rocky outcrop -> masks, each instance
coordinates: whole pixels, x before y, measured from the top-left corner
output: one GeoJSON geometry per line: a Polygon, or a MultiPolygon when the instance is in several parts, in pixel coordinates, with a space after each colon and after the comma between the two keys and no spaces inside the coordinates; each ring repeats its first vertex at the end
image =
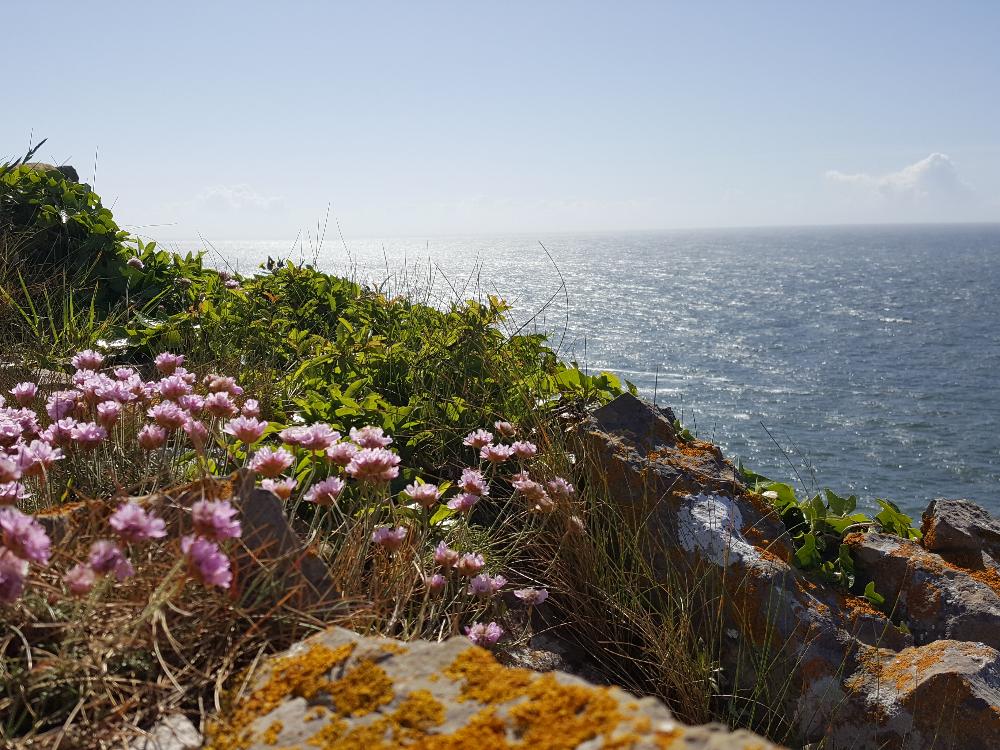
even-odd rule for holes
{"type": "Polygon", "coordinates": [[[68,180],[74,182],[79,182],[79,176],[77,171],[72,165],[63,165],[59,166],[42,162],[30,162],[23,165],[26,167],[34,170],[40,172],[56,171],[68,180]]]}
{"type": "Polygon", "coordinates": [[[665,748],[765,750],[776,746],[746,731],[731,732],[720,726],[686,727],[677,722],[663,704],[651,698],[639,699],[619,689],[594,686],[578,678],[559,672],[540,673],[501,666],[490,654],[458,636],[442,643],[421,641],[409,643],[357,635],[341,628],[332,628],[267,661],[240,695],[232,696],[230,704],[207,728],[204,748],[211,750],[266,750],[295,747],[383,750],[409,747],[424,750],[504,749],[543,750],[653,749],[665,748]]]}
{"type": "Polygon", "coordinates": [[[962,566],[911,542],[875,534],[854,534],[849,540],[860,576],[888,594],[885,612],[876,610],[866,600],[825,586],[792,566],[793,545],[771,504],[745,487],[738,472],[714,445],[678,436],[669,415],[626,394],[593,414],[580,431],[584,460],[595,468],[589,481],[606,483],[608,495],[642,532],[652,570],[661,578],[685,576],[704,589],[710,581],[720,593],[715,606],[706,609],[721,613],[720,657],[724,692],[779,707],[790,727],[789,740],[804,744],[823,741],[823,748],[956,748],[991,745],[989,739],[1000,736],[1000,610],[992,558],[983,551],[996,539],[988,514],[938,501],[931,507],[930,540],[964,550],[962,566]]]}
{"type": "Polygon", "coordinates": [[[993,518],[982,508],[967,500],[936,499],[931,502],[922,517],[923,543],[926,549],[942,554],[975,554],[985,553],[995,560],[1000,559],[1000,521],[993,518]]]}

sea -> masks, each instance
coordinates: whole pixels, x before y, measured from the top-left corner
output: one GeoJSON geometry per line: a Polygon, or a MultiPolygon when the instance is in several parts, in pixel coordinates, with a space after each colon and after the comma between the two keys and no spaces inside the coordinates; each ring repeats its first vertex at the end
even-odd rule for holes
{"type": "MultiPolygon", "coordinates": [[[[633,383],[643,397],[670,408],[698,437],[718,443],[727,455],[766,476],[794,484],[802,496],[827,487],[841,494],[856,494],[867,508],[878,498],[890,499],[916,518],[933,497],[968,498],[1000,513],[1000,224],[675,230],[665,232],[345,239],[331,234],[306,241],[211,241],[209,262],[250,274],[269,257],[301,260],[382,288],[389,295],[406,293],[436,305],[495,293],[514,305],[510,331],[544,332],[561,357],[593,372],[608,370],[633,383]]],[[[207,247],[199,241],[163,243],[174,250],[207,247]]]]}

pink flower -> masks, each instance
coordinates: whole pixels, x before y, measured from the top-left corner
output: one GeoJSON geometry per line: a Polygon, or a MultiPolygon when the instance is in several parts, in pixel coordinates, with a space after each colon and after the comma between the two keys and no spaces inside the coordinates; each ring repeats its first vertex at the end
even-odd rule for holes
{"type": "Polygon", "coordinates": [[[229,279],[224,281],[224,286],[228,289],[233,290],[241,288],[239,282],[235,279],[229,279]]]}
{"type": "Polygon", "coordinates": [[[400,460],[399,456],[383,448],[364,448],[355,455],[345,469],[349,475],[361,481],[389,481],[398,476],[399,471],[398,467],[400,460]]]}
{"type": "Polygon", "coordinates": [[[137,440],[140,447],[146,451],[151,451],[160,447],[166,442],[167,434],[165,429],[158,425],[146,425],[138,431],[137,440]]]}
{"type": "Polygon", "coordinates": [[[16,481],[14,482],[0,483],[0,505],[11,505],[15,504],[20,500],[27,498],[28,495],[23,485],[16,481]]]}
{"type": "Polygon", "coordinates": [[[255,399],[245,399],[241,412],[246,417],[253,417],[255,418],[260,416],[260,409],[258,401],[255,399]]]}
{"type": "Polygon", "coordinates": [[[561,477],[557,477],[546,484],[551,495],[560,499],[570,499],[575,493],[575,489],[573,485],[561,477]]]}
{"type": "Polygon", "coordinates": [[[25,581],[28,571],[28,563],[9,550],[0,547],[0,603],[12,603],[17,600],[23,591],[25,581]]]}
{"type": "Polygon", "coordinates": [[[536,606],[544,602],[549,596],[547,589],[524,588],[526,589],[515,590],[514,595],[525,603],[530,606],[536,606]]]}
{"type": "Polygon", "coordinates": [[[463,441],[463,444],[477,450],[482,448],[491,443],[493,439],[493,434],[483,429],[479,429],[468,434],[463,441]]]}
{"type": "Polygon", "coordinates": [[[88,349],[80,352],[73,356],[71,360],[72,365],[78,370],[97,370],[102,366],[104,359],[103,355],[93,350],[88,349]]]}
{"type": "Polygon", "coordinates": [[[120,367],[114,369],[113,373],[114,373],[116,379],[120,381],[129,381],[137,375],[136,371],[130,367],[120,367]]]}
{"type": "Polygon", "coordinates": [[[5,483],[14,482],[20,479],[22,475],[22,470],[18,462],[0,453],[0,483],[5,483]]]}
{"type": "Polygon", "coordinates": [[[529,502],[538,502],[547,496],[544,488],[541,484],[530,479],[525,471],[515,477],[511,484],[515,490],[529,502]]]}
{"type": "Polygon", "coordinates": [[[53,445],[67,445],[70,441],[72,437],[72,432],[77,424],[76,420],[70,417],[65,417],[54,422],[47,428],[43,434],[43,439],[47,442],[53,445]]]}
{"type": "Polygon", "coordinates": [[[77,564],[68,570],[63,579],[70,593],[75,596],[82,596],[90,592],[94,585],[96,580],[96,575],[93,569],[87,565],[77,564]]]}
{"type": "Polygon", "coordinates": [[[90,449],[95,447],[107,438],[107,431],[102,427],[93,422],[80,422],[73,427],[71,433],[71,440],[78,444],[82,449],[90,449]]]}
{"type": "Polygon", "coordinates": [[[441,496],[440,490],[437,485],[428,483],[418,484],[414,483],[406,486],[405,493],[409,498],[424,508],[428,509],[437,503],[441,496]]]}
{"type": "Polygon", "coordinates": [[[38,389],[36,384],[29,382],[23,382],[15,385],[10,391],[16,402],[22,406],[27,406],[33,401],[36,396],[38,389]]]}
{"type": "Polygon", "coordinates": [[[485,460],[495,464],[503,462],[510,458],[512,452],[510,446],[489,444],[480,448],[480,457],[485,460]]]}
{"type": "Polygon", "coordinates": [[[152,419],[159,425],[170,430],[175,430],[183,427],[188,418],[187,414],[180,406],[173,402],[169,401],[164,401],[154,406],[147,411],[148,416],[152,419]]]}
{"type": "Polygon", "coordinates": [[[355,428],[351,428],[350,433],[350,439],[360,447],[373,449],[378,448],[384,448],[393,442],[391,437],[384,435],[383,429],[375,426],[365,426],[360,429],[355,428]]]}
{"type": "Polygon", "coordinates": [[[103,575],[109,573],[113,573],[118,581],[122,581],[134,574],[134,568],[116,544],[108,540],[98,540],[91,545],[88,558],[90,568],[96,573],[103,575]]]}
{"type": "Polygon", "coordinates": [[[504,633],[503,629],[495,622],[491,622],[487,624],[479,623],[475,623],[465,628],[465,632],[470,641],[475,645],[486,648],[494,646],[500,639],[504,633]]]}
{"type": "Polygon", "coordinates": [[[460,493],[447,502],[447,508],[460,512],[469,512],[480,499],[480,496],[469,493],[460,493]]]}
{"type": "Polygon", "coordinates": [[[261,447],[253,456],[248,465],[250,470],[267,477],[276,477],[288,469],[294,463],[294,457],[284,448],[275,449],[268,447],[261,447]]]}
{"type": "Polygon", "coordinates": [[[494,425],[496,431],[503,437],[509,438],[516,436],[516,429],[514,425],[509,422],[503,421],[497,421],[494,425]]]}
{"type": "Polygon", "coordinates": [[[446,569],[453,567],[458,561],[460,556],[458,552],[450,548],[444,541],[440,541],[434,552],[434,557],[435,563],[446,569]]]}
{"type": "Polygon", "coordinates": [[[287,477],[283,477],[279,479],[264,478],[261,482],[261,488],[271,492],[277,496],[280,500],[288,500],[291,496],[298,482],[293,478],[287,477]]]}
{"type": "Polygon", "coordinates": [[[185,380],[188,384],[193,385],[197,382],[197,378],[196,374],[189,371],[185,368],[181,366],[177,366],[172,373],[179,376],[185,380]]]}
{"type": "Polygon", "coordinates": [[[166,536],[166,528],[163,520],[148,512],[137,503],[129,502],[119,506],[109,519],[109,524],[124,542],[136,543],[166,536]]]}
{"type": "Polygon", "coordinates": [[[223,428],[223,432],[233,436],[238,440],[247,445],[251,445],[257,442],[261,438],[269,423],[257,419],[253,417],[244,416],[240,416],[226,422],[223,428]]]}
{"type": "Polygon", "coordinates": [[[475,469],[465,468],[462,473],[459,487],[465,492],[476,495],[483,496],[489,495],[489,487],[481,471],[475,469]]]}
{"type": "Polygon", "coordinates": [[[31,517],[12,507],[0,508],[0,536],[3,546],[22,559],[45,565],[49,560],[51,542],[43,527],[31,517]]]}
{"type": "Polygon", "coordinates": [[[461,556],[455,565],[456,571],[461,575],[468,577],[478,574],[485,564],[483,557],[477,553],[466,553],[461,556]]]}
{"type": "Polygon", "coordinates": [[[217,374],[211,374],[205,377],[204,381],[208,390],[213,393],[220,392],[226,392],[235,397],[243,394],[244,390],[236,382],[234,378],[217,374]]]}
{"type": "Polygon", "coordinates": [[[225,391],[211,392],[204,400],[204,409],[216,417],[233,417],[239,413],[239,411],[228,392],[225,391]]]}
{"type": "Polygon", "coordinates": [[[291,446],[300,446],[307,437],[307,428],[303,426],[292,426],[282,430],[277,434],[284,444],[291,446]]]}
{"type": "Polygon", "coordinates": [[[171,400],[177,400],[182,397],[192,393],[192,387],[181,375],[170,375],[165,377],[157,383],[157,391],[163,398],[171,400]]]}
{"type": "Polygon", "coordinates": [[[232,581],[232,574],[229,560],[216,543],[196,536],[188,535],[181,538],[181,552],[188,558],[190,574],[205,585],[228,589],[232,581]]]}
{"type": "Polygon", "coordinates": [[[344,467],[350,464],[355,455],[361,450],[353,443],[345,442],[339,442],[330,446],[326,451],[326,456],[327,460],[344,467]]]}
{"type": "Polygon", "coordinates": [[[202,421],[190,418],[185,421],[184,430],[192,444],[196,449],[201,450],[205,445],[209,435],[208,427],[202,421]]]}
{"type": "Polygon", "coordinates": [[[24,476],[40,476],[57,461],[63,459],[63,453],[61,449],[53,447],[49,443],[39,440],[33,440],[29,445],[20,445],[17,457],[17,462],[24,476]]]}
{"type": "Polygon", "coordinates": [[[169,375],[173,373],[185,360],[184,355],[178,355],[167,352],[163,352],[155,357],[154,361],[156,369],[162,374],[169,375]]]}
{"type": "Polygon", "coordinates": [[[105,401],[98,404],[96,408],[97,414],[97,421],[106,428],[112,427],[119,418],[122,408],[121,404],[116,401],[105,401]]]}
{"type": "Polygon", "coordinates": [[[207,539],[218,542],[228,538],[238,538],[241,534],[241,526],[239,521],[234,518],[238,511],[227,501],[207,501],[203,500],[195,502],[192,506],[192,518],[196,534],[207,539]]]}
{"type": "Polygon", "coordinates": [[[508,581],[502,576],[498,576],[494,578],[484,574],[480,574],[470,579],[467,593],[480,598],[492,598],[508,581]]]}
{"type": "Polygon", "coordinates": [[[322,506],[330,506],[338,499],[345,486],[345,482],[337,477],[328,477],[314,484],[305,494],[304,500],[322,506]]]}
{"type": "Polygon", "coordinates": [[[126,262],[126,266],[139,270],[144,270],[144,263],[139,257],[133,256],[128,258],[126,262]]]}
{"type": "Polygon", "coordinates": [[[0,419],[0,446],[8,446],[13,445],[22,438],[23,429],[19,423],[9,419],[0,419]]]}
{"type": "Polygon", "coordinates": [[[52,393],[48,398],[46,402],[46,412],[53,421],[57,421],[71,415],[77,406],[78,400],[82,395],[79,391],[73,390],[63,390],[52,393]]]}
{"type": "Polygon", "coordinates": [[[535,444],[528,441],[516,441],[510,445],[510,451],[512,455],[521,460],[526,460],[535,456],[537,452],[537,447],[535,444]]]}
{"type": "Polygon", "coordinates": [[[341,435],[327,424],[323,423],[315,423],[306,429],[300,444],[304,448],[314,451],[324,451],[335,443],[340,439],[341,435]]]}
{"type": "Polygon", "coordinates": [[[447,580],[442,574],[433,574],[425,579],[425,583],[429,591],[433,595],[440,594],[445,588],[447,584],[447,580]]]}
{"type": "Polygon", "coordinates": [[[181,396],[176,400],[179,406],[193,416],[198,414],[203,411],[205,404],[205,397],[193,393],[181,396]]]}
{"type": "Polygon", "coordinates": [[[372,534],[372,542],[390,551],[398,550],[402,545],[406,537],[408,532],[407,528],[401,526],[394,528],[386,526],[379,526],[372,534]]]}

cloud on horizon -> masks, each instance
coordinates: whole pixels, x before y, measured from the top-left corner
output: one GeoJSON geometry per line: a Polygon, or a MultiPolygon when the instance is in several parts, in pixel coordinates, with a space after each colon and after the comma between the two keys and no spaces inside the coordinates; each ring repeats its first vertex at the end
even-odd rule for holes
{"type": "Polygon", "coordinates": [[[923,159],[894,172],[881,175],[874,175],[866,173],[846,173],[835,170],[827,171],[825,176],[829,181],[844,185],[858,192],[893,204],[919,206],[947,204],[952,205],[965,205],[975,196],[971,186],[962,179],[955,164],[947,154],[933,153],[923,159]]]}
{"type": "Polygon", "coordinates": [[[247,210],[258,211],[270,211],[279,207],[283,202],[283,198],[279,196],[266,196],[257,192],[247,184],[235,184],[233,185],[220,185],[208,187],[194,197],[193,202],[196,206],[208,208],[214,210],[241,211],[247,210]]]}

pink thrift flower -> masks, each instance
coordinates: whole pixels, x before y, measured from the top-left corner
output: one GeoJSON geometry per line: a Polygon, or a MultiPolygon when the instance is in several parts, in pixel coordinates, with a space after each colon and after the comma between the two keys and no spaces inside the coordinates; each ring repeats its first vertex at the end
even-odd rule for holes
{"type": "Polygon", "coordinates": [[[544,602],[549,596],[547,589],[524,588],[526,589],[515,590],[514,595],[529,606],[536,606],[544,602]]]}
{"type": "Polygon", "coordinates": [[[188,535],[181,538],[181,552],[188,558],[190,574],[207,586],[214,586],[225,589],[230,587],[232,580],[232,574],[229,560],[216,543],[196,536],[188,535]]]}
{"type": "Polygon", "coordinates": [[[163,398],[176,401],[182,397],[192,393],[192,387],[181,375],[170,375],[165,377],[157,383],[157,391],[163,398]]]}
{"type": "Polygon", "coordinates": [[[0,447],[13,445],[19,441],[22,437],[23,429],[19,423],[9,419],[0,419],[0,447]]]}
{"type": "Polygon", "coordinates": [[[241,410],[242,416],[257,418],[260,416],[260,409],[258,401],[255,399],[246,399],[241,410]]]}
{"type": "Polygon", "coordinates": [[[337,477],[329,477],[315,484],[305,493],[304,500],[322,506],[330,506],[338,499],[345,486],[345,482],[337,477]]]}
{"type": "Polygon", "coordinates": [[[477,553],[466,553],[461,556],[455,565],[456,571],[461,575],[468,577],[472,577],[479,573],[485,564],[483,557],[477,553]]]}
{"type": "Polygon", "coordinates": [[[361,450],[353,443],[345,442],[338,442],[327,448],[325,455],[327,460],[344,467],[350,464],[355,455],[361,450]]]}
{"type": "Polygon", "coordinates": [[[250,470],[267,477],[276,477],[288,469],[294,463],[294,457],[284,448],[275,449],[268,447],[261,447],[253,456],[247,466],[250,470]]]}
{"type": "Polygon", "coordinates": [[[156,369],[163,375],[171,375],[185,360],[184,355],[178,355],[167,352],[163,352],[155,357],[154,361],[156,369]]]}
{"type": "Polygon", "coordinates": [[[119,418],[122,408],[121,404],[116,401],[106,401],[98,404],[96,408],[97,414],[97,421],[106,428],[112,427],[119,418]]]}
{"type": "Polygon", "coordinates": [[[203,411],[205,404],[205,397],[192,393],[180,397],[176,400],[179,406],[193,416],[197,415],[203,411]]]}
{"type": "Polygon", "coordinates": [[[193,385],[197,382],[197,377],[195,373],[190,372],[185,368],[181,366],[177,366],[172,374],[174,374],[184,379],[188,384],[193,385]]]}
{"type": "Polygon", "coordinates": [[[51,393],[46,402],[46,412],[51,419],[55,421],[68,417],[73,413],[77,406],[78,400],[82,394],[78,391],[74,390],[64,390],[51,393]]]}
{"type": "Polygon", "coordinates": [[[346,467],[347,474],[361,481],[389,481],[398,476],[400,460],[399,456],[384,448],[362,448],[352,459],[346,467]]]}
{"type": "Polygon", "coordinates": [[[109,524],[123,541],[131,543],[136,543],[164,537],[167,533],[164,521],[152,514],[136,503],[129,502],[119,506],[109,519],[109,524]]]}
{"type": "Polygon", "coordinates": [[[209,374],[204,380],[207,388],[211,393],[225,392],[235,397],[243,394],[244,390],[236,382],[234,378],[217,374],[209,374]]]}
{"type": "Polygon", "coordinates": [[[484,574],[480,574],[470,579],[467,593],[471,595],[486,599],[491,598],[508,582],[503,576],[490,577],[484,574]]]}
{"type": "Polygon", "coordinates": [[[481,471],[475,469],[465,468],[462,473],[459,487],[466,493],[482,496],[489,496],[489,487],[481,471]]]}
{"type": "Polygon", "coordinates": [[[394,551],[400,548],[406,538],[408,532],[407,528],[401,526],[394,528],[386,526],[379,526],[372,534],[372,542],[384,548],[389,551],[394,551]]]}
{"type": "Polygon", "coordinates": [[[72,365],[78,370],[97,370],[102,366],[104,359],[103,355],[93,350],[88,349],[80,352],[73,356],[71,360],[72,365]]]}
{"type": "Polygon", "coordinates": [[[338,441],[341,436],[338,432],[334,430],[326,423],[316,423],[306,428],[306,432],[301,443],[302,447],[314,451],[324,451],[338,441]]]}
{"type": "Polygon", "coordinates": [[[510,446],[489,444],[480,448],[480,457],[484,460],[497,464],[505,461],[510,458],[512,452],[510,446]]]}
{"type": "Polygon", "coordinates": [[[497,421],[494,425],[495,430],[503,437],[509,438],[516,436],[516,428],[510,422],[502,421],[497,421]]]}
{"type": "Polygon", "coordinates": [[[164,401],[154,406],[147,411],[148,416],[156,422],[160,426],[170,430],[175,430],[183,427],[188,418],[187,414],[180,406],[173,402],[169,401],[164,401]]]}
{"type": "Polygon", "coordinates": [[[429,592],[433,595],[437,595],[444,591],[447,585],[447,580],[442,574],[434,574],[424,580],[429,592]]]}
{"type": "Polygon", "coordinates": [[[22,473],[26,476],[40,476],[56,462],[64,457],[61,449],[57,448],[42,440],[33,440],[29,445],[20,445],[17,461],[22,473]]]}
{"type": "Polygon", "coordinates": [[[14,482],[0,483],[0,506],[5,505],[11,505],[15,504],[20,500],[27,498],[28,495],[23,485],[16,481],[14,482]]]}
{"type": "Polygon", "coordinates": [[[0,603],[12,603],[18,599],[22,593],[28,572],[28,563],[9,550],[0,547],[0,603]]]}
{"type": "Polygon", "coordinates": [[[282,430],[277,434],[283,443],[290,446],[301,446],[303,441],[307,439],[307,428],[303,426],[292,426],[282,430]]]}
{"type": "Polygon", "coordinates": [[[460,493],[447,502],[447,506],[449,509],[464,513],[469,512],[480,499],[480,496],[469,493],[460,493]]]}
{"type": "Polygon", "coordinates": [[[139,432],[137,436],[137,441],[140,447],[146,451],[151,451],[160,447],[166,442],[167,434],[165,429],[158,425],[145,425],[139,432]]]}
{"type": "Polygon", "coordinates": [[[239,520],[233,519],[238,511],[227,501],[202,501],[195,502],[192,506],[192,518],[195,532],[200,536],[213,541],[221,541],[228,538],[238,538],[241,534],[241,526],[239,520]]]}
{"type": "Polygon", "coordinates": [[[222,391],[210,393],[204,400],[204,409],[216,417],[233,417],[237,415],[239,411],[228,392],[222,391]]]}
{"type": "Polygon", "coordinates": [[[232,436],[247,445],[251,445],[257,442],[261,438],[269,423],[257,419],[253,417],[243,416],[239,416],[225,423],[223,428],[223,432],[232,436]]]}
{"type": "Polygon", "coordinates": [[[16,402],[22,406],[28,406],[35,398],[37,394],[38,388],[36,384],[29,382],[23,382],[15,385],[10,391],[16,402]]]}
{"type": "Polygon", "coordinates": [[[271,492],[277,496],[280,500],[288,500],[291,496],[298,482],[294,478],[286,477],[277,479],[266,478],[261,481],[261,488],[271,492]]]}
{"type": "Polygon", "coordinates": [[[500,639],[504,633],[503,629],[495,622],[491,622],[487,624],[479,623],[475,623],[465,628],[465,632],[470,641],[474,644],[484,648],[488,648],[494,646],[500,639]]]}
{"type": "Polygon", "coordinates": [[[144,270],[144,263],[140,258],[136,256],[132,256],[126,261],[126,265],[137,270],[144,270]]]}
{"type": "Polygon", "coordinates": [[[479,429],[468,434],[463,441],[463,444],[478,450],[492,443],[493,439],[493,434],[483,429],[479,429]]]}
{"type": "Polygon", "coordinates": [[[118,581],[122,581],[134,574],[134,568],[130,562],[115,543],[108,540],[98,540],[91,545],[88,558],[89,565],[94,572],[103,575],[113,573],[118,581]]]}
{"type": "Polygon", "coordinates": [[[455,565],[458,561],[460,556],[458,552],[452,549],[442,540],[435,549],[434,554],[434,559],[435,563],[444,568],[449,569],[455,565]]]}
{"type": "Polygon", "coordinates": [[[575,493],[575,489],[573,485],[561,477],[557,477],[547,483],[549,493],[553,496],[560,499],[570,499],[575,493]]]}
{"type": "Polygon", "coordinates": [[[351,428],[350,433],[350,438],[354,443],[363,448],[384,448],[393,442],[392,438],[384,434],[383,429],[375,426],[365,426],[360,429],[355,428],[351,428]]]}
{"type": "Polygon", "coordinates": [[[420,484],[414,483],[406,486],[405,493],[409,498],[427,510],[439,501],[441,495],[438,485],[426,483],[420,484]]]}
{"type": "Polygon", "coordinates": [[[72,430],[77,424],[76,420],[71,417],[65,417],[54,422],[45,430],[42,436],[45,441],[52,445],[68,445],[72,437],[72,430]]]}
{"type": "Polygon", "coordinates": [[[12,507],[0,508],[0,536],[3,546],[22,559],[41,564],[47,564],[50,554],[51,542],[43,527],[33,518],[12,507]]]}
{"type": "Polygon", "coordinates": [[[129,381],[137,375],[136,371],[130,367],[120,367],[114,369],[113,373],[114,373],[116,379],[120,381],[129,381]]]}
{"type": "Polygon", "coordinates": [[[512,484],[517,493],[530,502],[536,502],[542,499],[546,494],[544,487],[539,483],[534,481],[529,478],[526,472],[514,476],[512,484]]]}
{"type": "Polygon", "coordinates": [[[107,438],[107,431],[102,427],[93,422],[80,422],[73,427],[71,433],[71,440],[84,449],[90,449],[95,447],[107,438]]]}
{"type": "Polygon", "coordinates": [[[0,453],[0,483],[5,483],[14,482],[20,479],[22,475],[22,470],[17,461],[0,453]]]}
{"type": "Polygon", "coordinates": [[[519,460],[526,460],[535,456],[537,452],[537,447],[535,444],[528,441],[516,441],[510,445],[510,453],[519,460]]]}
{"type": "Polygon", "coordinates": [[[224,286],[228,289],[233,290],[241,288],[239,282],[235,279],[229,279],[224,281],[224,286]]]}
{"type": "Polygon", "coordinates": [[[196,449],[201,450],[205,445],[209,435],[208,427],[202,421],[190,418],[185,421],[184,430],[192,444],[196,449]]]}
{"type": "Polygon", "coordinates": [[[63,579],[70,593],[75,596],[83,596],[90,592],[94,585],[96,580],[96,575],[93,569],[87,565],[77,564],[68,570],[63,579]]]}

